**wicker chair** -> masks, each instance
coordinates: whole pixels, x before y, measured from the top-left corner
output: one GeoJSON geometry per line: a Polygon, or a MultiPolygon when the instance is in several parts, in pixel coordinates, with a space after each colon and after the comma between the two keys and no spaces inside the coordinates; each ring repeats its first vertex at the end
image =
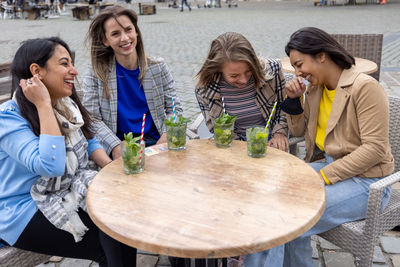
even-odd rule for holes
{"type": "Polygon", "coordinates": [[[338,246],[350,252],[360,259],[360,267],[371,266],[373,260],[374,248],[380,235],[392,229],[396,226],[400,224],[400,192],[393,189],[391,197],[388,205],[383,212],[380,211],[382,190],[387,187],[395,183],[400,181],[400,137],[398,134],[400,130],[400,116],[398,116],[400,109],[400,98],[389,96],[390,110],[389,141],[390,139],[391,150],[395,160],[395,173],[370,185],[370,193],[368,201],[367,215],[366,219],[343,224],[331,230],[320,235],[320,236],[338,246]]]}
{"type": "Polygon", "coordinates": [[[370,75],[379,81],[380,73],[381,58],[382,54],[382,48],[383,34],[331,34],[344,48],[354,56],[370,60],[376,63],[378,67],[378,70],[370,75]]]}

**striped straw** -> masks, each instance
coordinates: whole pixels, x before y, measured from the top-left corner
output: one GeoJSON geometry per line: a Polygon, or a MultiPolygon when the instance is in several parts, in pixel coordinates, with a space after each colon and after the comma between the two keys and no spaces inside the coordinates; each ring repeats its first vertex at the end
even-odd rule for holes
{"type": "Polygon", "coordinates": [[[221,97],[223,109],[223,113],[226,113],[225,105],[224,98],[222,95],[221,97]]]}
{"type": "Polygon", "coordinates": [[[175,102],[173,97],[172,99],[172,103],[173,113],[173,117],[174,123],[176,126],[177,122],[176,114],[175,107],[175,102]]]}
{"type": "Polygon", "coordinates": [[[143,117],[142,125],[141,134],[140,145],[141,149],[140,151],[139,166],[141,166],[141,164],[143,153],[143,143],[144,135],[144,131],[145,121],[146,115],[144,112],[143,117]]]}
{"type": "Polygon", "coordinates": [[[272,117],[275,111],[277,104],[277,102],[275,102],[269,117],[265,128],[267,130],[272,117]]]}

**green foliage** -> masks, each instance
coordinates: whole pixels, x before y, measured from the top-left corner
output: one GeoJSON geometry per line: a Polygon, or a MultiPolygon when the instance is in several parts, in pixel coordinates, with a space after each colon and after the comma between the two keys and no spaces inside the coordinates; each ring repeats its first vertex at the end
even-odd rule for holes
{"type": "Polygon", "coordinates": [[[173,117],[172,117],[169,119],[166,118],[164,121],[165,125],[172,126],[176,126],[174,125],[180,126],[180,125],[189,123],[191,120],[186,118],[182,116],[179,116],[177,120],[177,122],[175,125],[173,117]]]}
{"type": "Polygon", "coordinates": [[[216,119],[216,123],[219,124],[231,124],[235,122],[237,117],[238,116],[232,116],[226,113],[222,113],[222,115],[216,119]]]}

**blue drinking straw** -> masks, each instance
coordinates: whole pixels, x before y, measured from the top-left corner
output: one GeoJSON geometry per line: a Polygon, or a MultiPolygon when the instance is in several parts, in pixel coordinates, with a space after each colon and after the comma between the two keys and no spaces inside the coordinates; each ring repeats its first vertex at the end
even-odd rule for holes
{"type": "Polygon", "coordinates": [[[177,122],[176,116],[175,105],[174,98],[172,98],[172,103],[173,113],[173,117],[174,123],[176,126],[177,122]]]}

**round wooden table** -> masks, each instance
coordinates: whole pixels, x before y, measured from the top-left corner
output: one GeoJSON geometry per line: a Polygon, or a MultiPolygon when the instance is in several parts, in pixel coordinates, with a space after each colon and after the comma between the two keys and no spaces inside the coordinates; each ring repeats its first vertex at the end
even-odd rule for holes
{"type": "MultiPolygon", "coordinates": [[[[370,74],[375,72],[379,69],[376,63],[372,61],[366,59],[355,57],[355,65],[354,67],[359,71],[366,74],[370,74]]],[[[285,58],[281,58],[282,67],[285,72],[295,73],[295,71],[292,65],[291,65],[289,57],[283,57],[285,58]]]]}
{"type": "Polygon", "coordinates": [[[247,154],[245,142],[234,141],[232,147],[224,149],[216,148],[212,140],[191,140],[187,142],[186,150],[179,152],[169,151],[145,157],[145,171],[139,174],[131,175],[124,175],[122,159],[118,159],[102,169],[90,184],[87,196],[87,204],[89,215],[98,227],[112,237],[124,243],[142,250],[165,255],[190,258],[217,258],[248,254],[271,248],[287,242],[299,236],[313,226],[323,213],[325,206],[325,191],[323,182],[314,170],[303,161],[287,153],[272,148],[268,148],[266,157],[259,159],[250,158],[247,154]]]}

